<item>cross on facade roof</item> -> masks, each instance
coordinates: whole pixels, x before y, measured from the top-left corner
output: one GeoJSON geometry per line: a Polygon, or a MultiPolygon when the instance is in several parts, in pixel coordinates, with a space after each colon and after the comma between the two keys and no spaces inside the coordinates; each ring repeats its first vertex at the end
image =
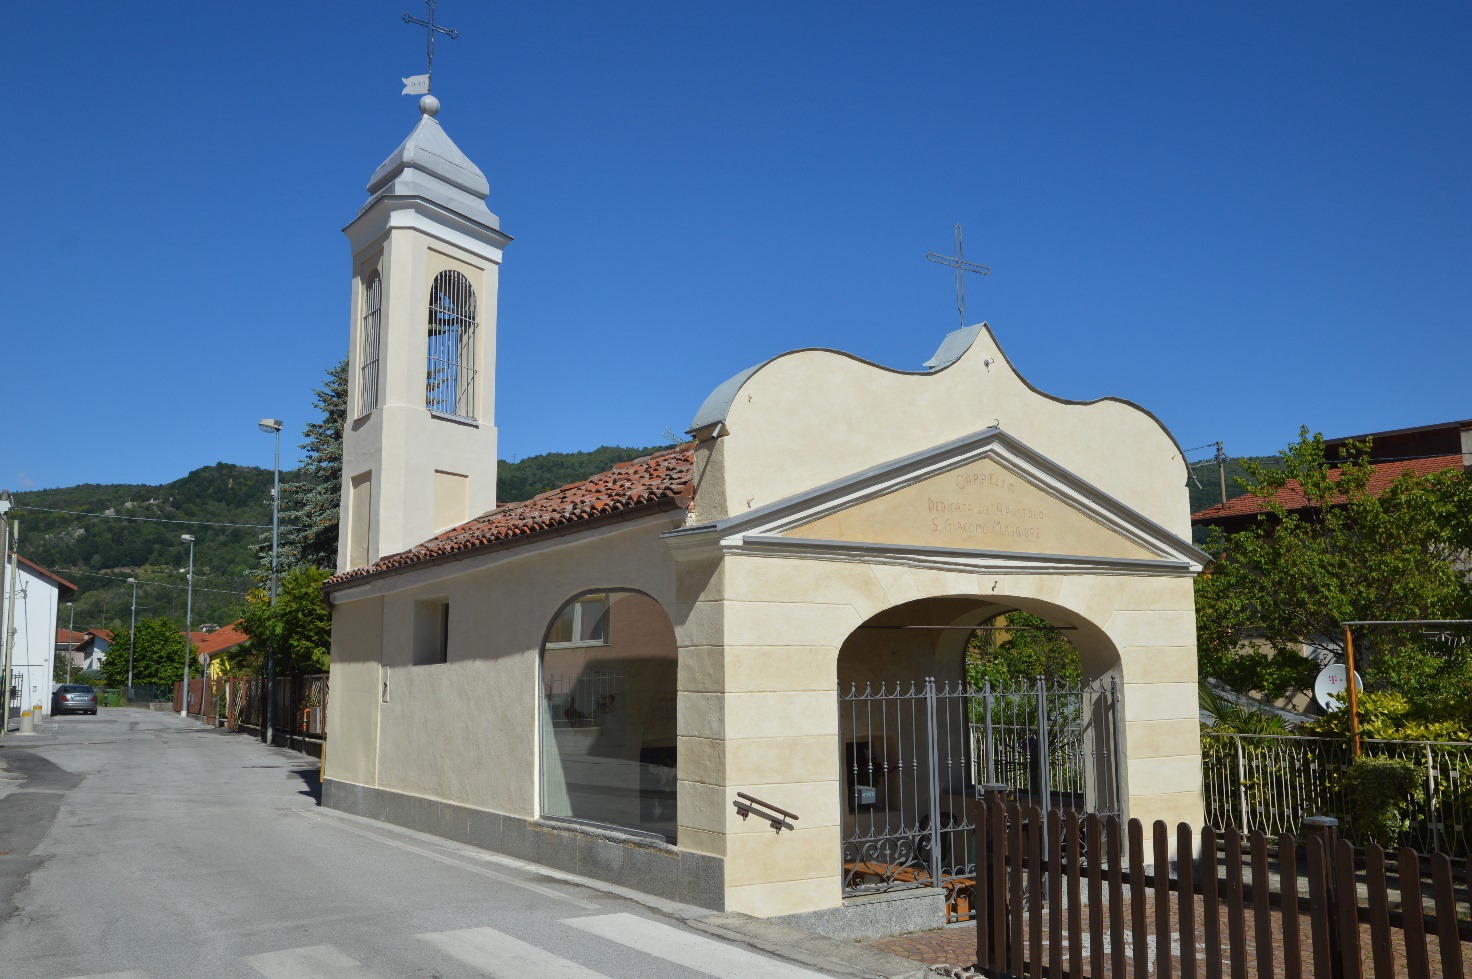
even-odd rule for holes
{"type": "Polygon", "coordinates": [[[403,23],[426,27],[427,41],[427,58],[426,91],[432,91],[432,70],[435,40],[436,33],[444,34],[451,39],[458,39],[458,31],[435,24],[435,10],[437,6],[437,0],[426,0],[427,14],[427,19],[421,19],[413,17],[407,12],[402,15],[403,23]]]}
{"type": "Polygon", "coordinates": [[[937,263],[951,267],[955,270],[958,315],[960,319],[960,327],[964,329],[966,325],[965,310],[965,284],[964,275],[968,272],[984,275],[990,275],[989,268],[964,260],[962,226],[958,222],[955,226],[955,256],[948,256],[933,252],[927,253],[926,258],[937,263]]]}

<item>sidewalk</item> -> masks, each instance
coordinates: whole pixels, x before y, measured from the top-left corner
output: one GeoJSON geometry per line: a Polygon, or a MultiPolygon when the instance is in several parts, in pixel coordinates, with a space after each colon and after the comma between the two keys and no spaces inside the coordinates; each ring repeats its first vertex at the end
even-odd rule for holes
{"type": "Polygon", "coordinates": [[[954,968],[968,968],[976,962],[976,927],[974,922],[961,922],[941,929],[864,942],[865,946],[884,953],[913,960],[931,966],[946,966],[954,968]]]}

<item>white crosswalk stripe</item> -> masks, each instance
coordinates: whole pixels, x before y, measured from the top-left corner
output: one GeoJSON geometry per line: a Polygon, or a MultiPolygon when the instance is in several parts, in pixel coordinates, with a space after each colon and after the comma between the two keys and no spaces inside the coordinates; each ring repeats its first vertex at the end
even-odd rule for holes
{"type": "Polygon", "coordinates": [[[498,979],[607,979],[607,977],[538,947],[519,940],[489,927],[482,927],[455,931],[422,934],[417,936],[459,961],[498,979]]]}
{"type": "Polygon", "coordinates": [[[563,923],[648,954],[720,979],[748,979],[758,974],[765,979],[823,979],[822,974],[798,967],[696,934],[628,913],[565,919],[563,923]]]}
{"type": "Polygon", "coordinates": [[[380,979],[376,973],[331,945],[318,945],[253,955],[245,958],[246,963],[268,979],[380,979]]]}
{"type": "MultiPolygon", "coordinates": [[[[717,979],[749,979],[756,974],[768,979],[823,979],[822,974],[627,912],[562,920],[562,924],[717,979]]],[[[609,979],[606,975],[490,927],[417,934],[416,938],[465,965],[493,979],[609,979]]],[[[329,943],[250,955],[242,960],[266,979],[380,979],[380,975],[329,943]]],[[[69,979],[151,979],[139,970],[73,977],[69,979]]]]}

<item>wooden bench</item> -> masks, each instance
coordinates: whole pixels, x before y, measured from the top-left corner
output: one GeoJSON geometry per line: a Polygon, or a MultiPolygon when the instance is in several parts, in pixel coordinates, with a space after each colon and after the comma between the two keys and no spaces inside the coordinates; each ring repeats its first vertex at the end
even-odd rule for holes
{"type": "MultiPolygon", "coordinates": [[[[860,876],[871,876],[886,880],[906,883],[931,884],[931,876],[928,867],[921,868],[905,865],[896,865],[867,861],[854,861],[845,864],[845,878],[850,881],[860,876]]],[[[975,881],[974,877],[954,877],[941,881],[946,894],[947,918],[951,921],[965,921],[972,916],[974,905],[975,881]]]]}

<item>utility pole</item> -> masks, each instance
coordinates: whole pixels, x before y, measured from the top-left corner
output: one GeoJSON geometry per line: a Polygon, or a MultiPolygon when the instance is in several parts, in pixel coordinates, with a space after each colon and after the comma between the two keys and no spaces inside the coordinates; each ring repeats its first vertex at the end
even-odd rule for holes
{"type": "Polygon", "coordinates": [[[181,717],[188,719],[189,680],[190,642],[192,623],[192,591],[194,536],[189,534],[183,534],[180,540],[189,544],[189,561],[188,568],[186,610],[186,628],[184,632],[184,666],[181,717]]]}
{"type": "MultiPolygon", "coordinates": [[[[277,600],[278,582],[278,546],[280,483],[280,434],[284,423],[278,419],[265,418],[260,420],[258,427],[261,432],[274,435],[275,452],[274,457],[271,569],[269,595],[269,601],[273,611],[277,600]]],[[[263,742],[270,745],[273,737],[273,704],[275,637],[277,630],[273,629],[271,647],[265,651],[265,688],[263,694],[263,711],[261,734],[263,742]]],[[[431,20],[433,12],[433,4],[431,3],[431,20]]],[[[431,30],[431,46],[433,37],[431,30]]]]}
{"type": "MultiPolygon", "coordinates": [[[[9,533],[9,541],[7,551],[10,563],[8,594],[6,604],[4,648],[4,683],[5,691],[3,718],[0,722],[0,738],[9,734],[8,727],[10,719],[11,688],[13,683],[12,662],[14,639],[16,631],[14,615],[15,594],[17,589],[18,568],[15,551],[18,547],[19,528],[18,519],[6,523],[9,533]]],[[[9,495],[5,494],[4,511],[0,513],[0,521],[10,509],[9,495]]]]}
{"type": "Polygon", "coordinates": [[[130,616],[130,626],[129,635],[130,639],[127,699],[131,703],[133,696],[133,689],[134,685],[133,674],[136,624],[136,604],[137,582],[136,578],[130,578],[126,580],[132,585],[132,610],[130,616]]]}
{"type": "Polygon", "coordinates": [[[1227,457],[1224,450],[1222,441],[1215,442],[1216,451],[1215,460],[1218,466],[1222,508],[1225,509],[1227,501],[1226,476],[1226,469],[1227,457]]]}
{"type": "Polygon", "coordinates": [[[66,683],[70,685],[71,674],[75,645],[74,621],[75,615],[74,602],[68,602],[69,612],[68,646],[66,679],[66,683]]]}

